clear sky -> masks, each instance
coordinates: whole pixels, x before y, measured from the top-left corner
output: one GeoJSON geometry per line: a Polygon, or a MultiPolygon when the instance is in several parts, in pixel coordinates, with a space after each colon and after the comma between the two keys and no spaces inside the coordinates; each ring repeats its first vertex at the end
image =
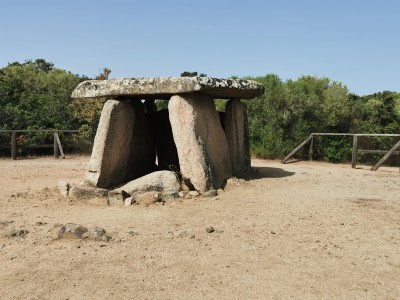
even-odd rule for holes
{"type": "Polygon", "coordinates": [[[295,79],[303,75],[314,75],[342,82],[353,93],[361,95],[387,90],[400,92],[400,0],[337,0],[333,1],[317,0],[195,0],[146,0],[136,1],[112,0],[106,1],[78,0],[0,0],[0,67],[5,67],[10,62],[41,58],[54,63],[56,67],[93,78],[105,67],[112,69],[111,78],[134,77],[179,76],[182,71],[197,71],[213,77],[248,76],[261,76],[271,73],[277,74],[282,80],[295,79]]]}

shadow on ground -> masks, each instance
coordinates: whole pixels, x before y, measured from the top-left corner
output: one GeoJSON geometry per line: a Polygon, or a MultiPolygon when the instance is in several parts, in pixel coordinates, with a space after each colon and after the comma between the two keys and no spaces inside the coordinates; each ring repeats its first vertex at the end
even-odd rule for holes
{"type": "Polygon", "coordinates": [[[266,167],[252,167],[252,173],[245,178],[247,180],[265,178],[282,178],[292,176],[296,173],[292,172],[286,171],[280,168],[266,167]]]}

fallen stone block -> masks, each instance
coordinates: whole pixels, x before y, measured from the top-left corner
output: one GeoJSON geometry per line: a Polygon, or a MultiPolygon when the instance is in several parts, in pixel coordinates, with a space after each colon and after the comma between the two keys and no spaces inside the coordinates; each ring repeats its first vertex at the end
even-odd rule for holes
{"type": "Polygon", "coordinates": [[[125,198],[132,197],[136,200],[138,196],[147,192],[165,192],[178,193],[180,188],[180,184],[175,173],[170,171],[158,171],[149,174],[140,178],[134,180],[118,188],[113,190],[108,193],[108,198],[109,204],[114,203],[121,203],[121,207],[125,198]]]}
{"type": "Polygon", "coordinates": [[[100,188],[92,187],[84,185],[76,185],[78,186],[73,186],[69,191],[69,197],[78,201],[86,202],[86,203],[98,205],[107,205],[107,197],[108,191],[109,190],[100,188]]]}

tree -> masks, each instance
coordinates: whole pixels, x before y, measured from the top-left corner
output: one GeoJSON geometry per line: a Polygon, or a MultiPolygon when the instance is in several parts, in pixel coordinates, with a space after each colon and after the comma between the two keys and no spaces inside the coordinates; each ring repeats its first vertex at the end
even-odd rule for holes
{"type": "Polygon", "coordinates": [[[95,77],[96,80],[105,80],[109,79],[109,75],[111,72],[111,70],[107,68],[103,68],[103,69],[100,74],[95,77]]]}
{"type": "MultiPolygon", "coordinates": [[[[53,64],[42,59],[38,59],[34,61],[26,61],[22,63],[15,62],[0,70],[0,119],[1,117],[0,129],[72,129],[76,128],[76,120],[68,107],[68,103],[71,93],[77,85],[83,78],[61,69],[54,68],[53,64]]],[[[41,143],[52,138],[49,134],[29,134],[25,143],[41,143]]]]}
{"type": "Polygon", "coordinates": [[[284,82],[276,75],[270,74],[263,77],[251,78],[245,78],[255,80],[263,84],[265,88],[265,94],[257,99],[247,101],[248,109],[250,134],[252,153],[258,156],[271,158],[282,157],[291,151],[296,145],[307,137],[311,132],[326,131],[340,132],[348,130],[350,122],[349,117],[351,113],[350,104],[347,88],[336,82],[332,82],[327,78],[319,78],[311,76],[303,76],[296,80],[289,80],[284,82]]]}
{"type": "MultiPolygon", "coordinates": [[[[107,99],[106,97],[103,97],[94,99],[93,98],[85,99],[72,99],[69,104],[69,108],[70,108],[74,117],[78,120],[79,128],[81,135],[86,138],[90,139],[94,139],[101,114],[102,109],[107,99]]],[[[111,70],[107,68],[103,68],[103,70],[96,76],[96,80],[108,80],[111,70]]]]}

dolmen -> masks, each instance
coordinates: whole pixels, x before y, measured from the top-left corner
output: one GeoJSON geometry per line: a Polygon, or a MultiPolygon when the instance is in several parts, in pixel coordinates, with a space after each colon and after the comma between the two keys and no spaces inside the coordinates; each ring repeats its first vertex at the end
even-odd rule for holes
{"type": "Polygon", "coordinates": [[[194,190],[201,194],[222,188],[231,176],[242,177],[251,171],[248,126],[246,105],[239,99],[250,99],[263,95],[264,89],[260,83],[248,80],[224,79],[205,77],[165,77],[163,78],[130,78],[86,81],[79,84],[72,94],[72,98],[89,98],[110,99],[105,102],[101,115],[88,168],[83,181],[84,185],[108,190],[109,203],[122,202],[125,198],[138,196],[147,192],[176,193],[180,190],[194,190]],[[213,99],[228,99],[224,113],[217,112],[213,99]],[[155,102],[168,100],[168,109],[158,111],[155,102]]]}

